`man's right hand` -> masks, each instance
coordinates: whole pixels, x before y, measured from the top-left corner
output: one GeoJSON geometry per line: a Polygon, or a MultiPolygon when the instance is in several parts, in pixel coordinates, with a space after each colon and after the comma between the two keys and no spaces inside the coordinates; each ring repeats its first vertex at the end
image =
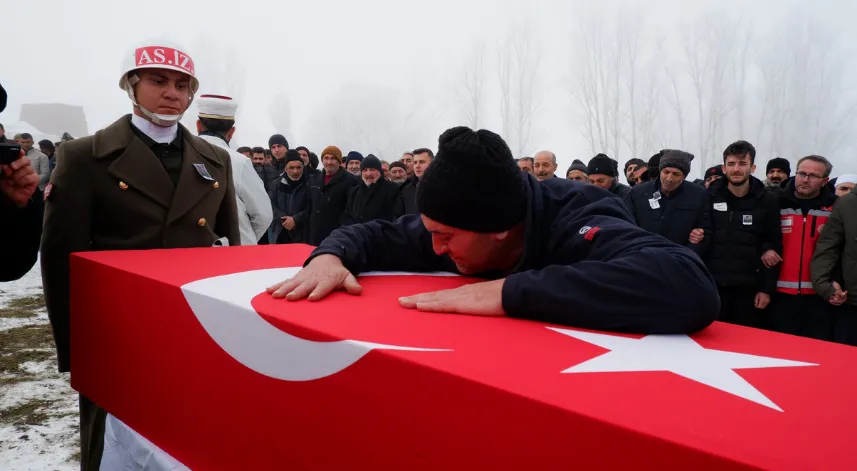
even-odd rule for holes
{"type": "Polygon", "coordinates": [[[768,250],[762,255],[761,259],[763,263],[766,267],[771,268],[782,262],[782,258],[780,256],[776,251],[772,250],[768,250]]]}
{"type": "Polygon", "coordinates": [[[829,302],[831,305],[838,306],[842,304],[847,301],[847,291],[843,291],[840,284],[833,280],[832,285],[835,290],[835,294],[830,297],[829,302]]]}
{"type": "Polygon", "coordinates": [[[0,165],[0,191],[19,207],[25,207],[29,201],[39,184],[39,176],[32,167],[29,160],[23,156],[23,151],[21,151],[21,157],[8,165],[0,165]]]}
{"type": "Polygon", "coordinates": [[[324,254],[316,257],[292,278],[267,288],[266,292],[276,298],[285,298],[290,301],[296,301],[307,297],[311,301],[321,300],[335,290],[342,289],[353,295],[358,295],[362,294],[362,288],[355,278],[336,255],[324,254]]]}

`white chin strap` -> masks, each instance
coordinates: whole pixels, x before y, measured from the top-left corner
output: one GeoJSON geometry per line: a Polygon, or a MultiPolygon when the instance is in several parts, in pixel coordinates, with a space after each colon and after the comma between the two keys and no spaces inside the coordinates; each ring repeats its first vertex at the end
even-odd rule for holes
{"type": "MultiPolygon", "coordinates": [[[[125,89],[135,108],[140,110],[153,124],[164,127],[169,127],[174,125],[180,121],[184,113],[176,115],[157,114],[150,111],[145,108],[137,102],[134,93],[134,85],[140,81],[139,77],[135,74],[131,74],[125,79],[126,83],[125,89]]],[[[193,99],[193,95],[190,96],[189,105],[193,99]]]]}

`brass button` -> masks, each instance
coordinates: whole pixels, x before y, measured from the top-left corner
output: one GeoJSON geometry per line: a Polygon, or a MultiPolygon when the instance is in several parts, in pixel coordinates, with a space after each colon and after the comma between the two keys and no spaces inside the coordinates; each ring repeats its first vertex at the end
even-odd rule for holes
{"type": "Polygon", "coordinates": [[[120,181],[119,184],[120,189],[123,191],[128,189],[128,185],[123,181],[120,181]]]}
{"type": "Polygon", "coordinates": [[[218,187],[219,189],[219,183],[215,181],[213,184],[213,188],[217,189],[218,187]]]}
{"type": "Polygon", "coordinates": [[[205,218],[201,218],[198,220],[198,224],[201,228],[202,227],[206,225],[206,220],[205,218]]]}

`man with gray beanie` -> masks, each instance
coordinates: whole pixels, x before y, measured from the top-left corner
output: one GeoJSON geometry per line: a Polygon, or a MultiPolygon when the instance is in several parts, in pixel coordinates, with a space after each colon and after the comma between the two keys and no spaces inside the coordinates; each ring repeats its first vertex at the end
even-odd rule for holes
{"type": "Polygon", "coordinates": [[[494,132],[455,127],[440,135],[437,155],[418,184],[419,215],[405,215],[394,222],[376,221],[336,229],[310,256],[303,269],[294,277],[267,289],[275,298],[320,300],[338,288],[355,295],[363,292],[354,275],[369,271],[450,271],[490,280],[452,289],[399,298],[402,307],[425,311],[490,316],[507,316],[584,328],[653,334],[686,333],[703,329],[715,319],[720,309],[716,286],[700,258],[691,251],[636,227],[620,201],[601,189],[557,178],[542,180],[519,170],[506,143],[494,132]]]}
{"type": "Polygon", "coordinates": [[[657,158],[659,173],[656,178],[633,187],[623,199],[637,224],[647,231],[660,235],[677,244],[689,247],[702,257],[705,252],[711,239],[710,210],[711,206],[710,197],[703,186],[685,182],[694,155],[678,150],[663,150],[650,161],[650,166],[657,158]]]}

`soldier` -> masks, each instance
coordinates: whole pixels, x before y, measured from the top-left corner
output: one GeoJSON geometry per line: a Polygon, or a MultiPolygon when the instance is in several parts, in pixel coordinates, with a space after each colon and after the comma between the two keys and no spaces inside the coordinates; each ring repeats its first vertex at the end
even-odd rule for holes
{"type": "MultiPolygon", "coordinates": [[[[153,42],[131,50],[124,59],[119,85],[131,99],[134,111],[94,135],[69,141],[60,147],[56,168],[44,193],[46,208],[42,242],[41,261],[45,299],[56,345],[60,372],[70,372],[69,289],[69,257],[71,253],[87,251],[200,247],[240,243],[235,194],[229,153],[195,136],[178,123],[199,88],[192,58],[180,48],[153,42]]],[[[106,412],[82,394],[79,398],[81,425],[81,469],[98,470],[101,460],[106,412]]]]}

